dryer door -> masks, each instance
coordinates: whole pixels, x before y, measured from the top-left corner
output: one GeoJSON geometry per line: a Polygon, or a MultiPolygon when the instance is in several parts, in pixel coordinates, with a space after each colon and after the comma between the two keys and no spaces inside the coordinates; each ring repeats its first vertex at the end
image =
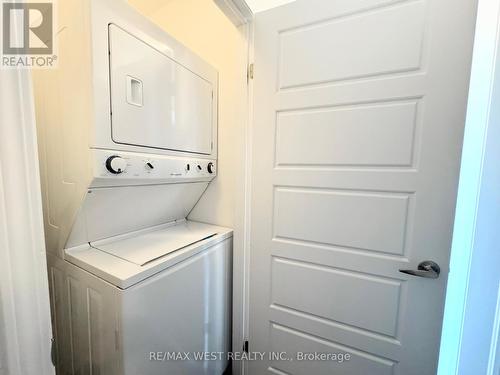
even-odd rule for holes
{"type": "Polygon", "coordinates": [[[112,140],[117,143],[202,154],[212,154],[213,107],[213,88],[211,83],[178,63],[116,25],[109,24],[109,33],[111,97],[112,119],[112,140]]]}

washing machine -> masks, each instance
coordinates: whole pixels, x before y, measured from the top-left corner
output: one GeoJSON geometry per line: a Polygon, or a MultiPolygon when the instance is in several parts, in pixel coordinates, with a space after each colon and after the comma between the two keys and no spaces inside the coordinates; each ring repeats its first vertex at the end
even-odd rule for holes
{"type": "Polygon", "coordinates": [[[228,366],[227,354],[230,350],[231,314],[231,264],[232,230],[191,221],[181,221],[157,226],[67,249],[65,259],[51,258],[50,266],[55,303],[54,312],[57,316],[56,329],[68,329],[69,332],[58,334],[61,355],[60,372],[79,374],[122,374],[126,375],[149,374],[153,375],[176,374],[222,374],[228,366]]]}
{"type": "Polygon", "coordinates": [[[56,42],[58,69],[33,72],[50,289],[53,330],[53,361],[59,374],[145,375],[150,374],[222,374],[228,365],[227,354],[231,345],[231,267],[232,229],[189,220],[190,213],[218,174],[217,143],[218,72],[213,67],[123,1],[115,0],[74,0],[57,2],[58,31],[56,42]]]}

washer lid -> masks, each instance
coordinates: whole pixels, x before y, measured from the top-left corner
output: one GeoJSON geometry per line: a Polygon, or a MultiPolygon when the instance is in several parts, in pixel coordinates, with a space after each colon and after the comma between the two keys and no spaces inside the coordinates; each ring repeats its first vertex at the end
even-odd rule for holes
{"type": "MultiPolygon", "coordinates": [[[[230,242],[224,243],[232,237],[232,229],[191,221],[180,221],[182,222],[169,223],[106,239],[94,242],[92,246],[88,243],[65,249],[64,260],[123,290],[191,258],[202,254],[211,249],[218,249],[232,246],[230,242]],[[162,256],[143,265],[139,265],[115,255],[101,250],[95,247],[109,246],[115,251],[119,248],[111,245],[135,238],[142,238],[154,233],[153,237],[162,237],[158,234],[165,231],[171,234],[189,231],[195,231],[200,234],[209,232],[218,234],[205,239],[197,241],[187,246],[162,256]],[[177,228],[184,227],[181,231],[173,228],[177,228]]],[[[167,241],[157,248],[167,249],[167,241]]],[[[143,242],[139,241],[142,247],[143,242]]]]}
{"type": "Polygon", "coordinates": [[[180,225],[175,225],[168,228],[149,232],[136,236],[118,239],[97,241],[90,244],[92,247],[137,265],[142,266],[166,255],[193,244],[204,240],[217,234],[213,227],[193,222],[187,222],[180,225]]]}

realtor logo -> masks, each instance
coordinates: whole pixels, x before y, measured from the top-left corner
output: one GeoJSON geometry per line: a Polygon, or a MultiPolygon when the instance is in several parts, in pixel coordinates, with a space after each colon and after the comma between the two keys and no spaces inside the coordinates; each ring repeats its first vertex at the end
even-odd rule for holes
{"type": "Polygon", "coordinates": [[[41,2],[21,2],[4,2],[2,5],[2,30],[3,34],[2,39],[2,65],[5,67],[53,67],[57,58],[54,54],[54,33],[53,10],[53,3],[49,1],[41,2]]]}

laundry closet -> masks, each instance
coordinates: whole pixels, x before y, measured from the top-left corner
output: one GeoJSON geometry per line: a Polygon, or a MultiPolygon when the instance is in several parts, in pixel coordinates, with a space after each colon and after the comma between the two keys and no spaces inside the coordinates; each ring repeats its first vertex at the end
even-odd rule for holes
{"type": "Polygon", "coordinates": [[[64,0],[57,3],[56,69],[33,71],[54,341],[53,359],[59,374],[228,374],[231,368],[234,374],[433,374],[437,365],[471,63],[476,0],[312,0],[278,1],[273,4],[223,0],[64,0]],[[245,353],[254,351],[266,353],[333,352],[351,357],[351,361],[286,361],[266,355],[263,361],[232,361],[226,354],[215,360],[160,361],[151,352],[245,353]]]}

